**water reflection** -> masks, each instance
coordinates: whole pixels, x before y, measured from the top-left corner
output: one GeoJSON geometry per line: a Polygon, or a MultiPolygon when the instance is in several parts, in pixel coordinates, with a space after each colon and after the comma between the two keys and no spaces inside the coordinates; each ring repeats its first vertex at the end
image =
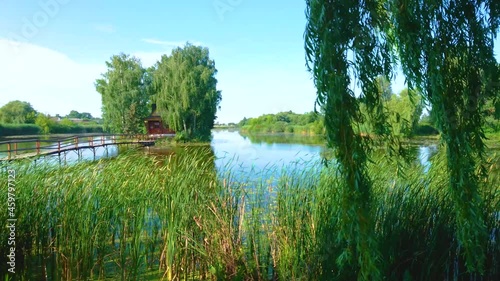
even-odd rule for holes
{"type": "Polygon", "coordinates": [[[431,145],[425,146],[418,146],[418,158],[417,158],[422,166],[424,167],[424,171],[427,172],[430,168],[430,163],[431,157],[437,154],[438,150],[438,146],[435,144],[431,145]]]}
{"type": "MultiPolygon", "coordinates": [[[[292,142],[291,138],[284,135],[266,136],[250,136],[240,135],[239,132],[221,131],[216,131],[213,135],[212,146],[216,156],[216,165],[220,173],[223,174],[229,171],[238,177],[261,178],[268,178],[279,174],[283,168],[296,168],[315,165],[319,163],[321,151],[324,150],[323,146],[316,144],[305,144],[292,142]]],[[[306,137],[300,138],[292,138],[296,140],[302,139],[301,143],[310,141],[306,137]]]]}
{"type": "MultiPolygon", "coordinates": [[[[215,156],[215,165],[220,175],[230,171],[234,174],[253,178],[262,177],[267,178],[271,175],[279,174],[284,167],[302,169],[318,165],[323,158],[332,158],[331,150],[325,148],[324,139],[320,137],[281,134],[273,135],[242,135],[238,131],[220,130],[213,130],[213,139],[210,146],[215,156]]],[[[99,147],[94,150],[90,149],[84,149],[77,152],[71,151],[59,156],[48,156],[41,159],[50,162],[64,164],[74,163],[79,160],[96,160],[108,157],[113,157],[134,146],[121,146],[111,145],[107,147],[99,147]]],[[[411,146],[409,151],[416,164],[421,164],[426,171],[430,168],[430,158],[439,151],[436,143],[425,143],[411,146]]],[[[151,154],[161,157],[168,157],[174,153],[178,153],[185,149],[188,154],[195,155],[196,148],[153,147],[144,149],[145,154],[151,154]]]]}

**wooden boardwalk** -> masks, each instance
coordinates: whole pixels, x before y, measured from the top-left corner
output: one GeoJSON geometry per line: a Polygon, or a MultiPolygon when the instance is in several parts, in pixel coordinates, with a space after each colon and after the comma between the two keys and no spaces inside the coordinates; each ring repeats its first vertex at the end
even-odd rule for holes
{"type": "Polygon", "coordinates": [[[161,137],[165,137],[162,135],[76,135],[71,137],[59,138],[23,138],[0,141],[0,157],[0,161],[6,161],[17,160],[41,156],[65,153],[69,151],[78,151],[84,149],[94,149],[100,147],[104,147],[112,145],[130,145],[151,146],[155,144],[155,140],[161,137]]]}

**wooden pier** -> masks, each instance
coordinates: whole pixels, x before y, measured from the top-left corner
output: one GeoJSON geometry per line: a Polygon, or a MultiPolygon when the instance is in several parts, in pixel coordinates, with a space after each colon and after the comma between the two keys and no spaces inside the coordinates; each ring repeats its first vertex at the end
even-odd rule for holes
{"type": "Polygon", "coordinates": [[[161,135],[127,135],[123,134],[107,135],[78,135],[61,138],[23,138],[0,141],[0,161],[6,161],[15,160],[47,155],[59,154],[71,151],[77,151],[84,149],[92,149],[95,153],[95,148],[113,145],[130,145],[151,146],[155,144],[155,140],[165,136],[161,135]],[[1,157],[3,155],[7,156],[1,157]]]}

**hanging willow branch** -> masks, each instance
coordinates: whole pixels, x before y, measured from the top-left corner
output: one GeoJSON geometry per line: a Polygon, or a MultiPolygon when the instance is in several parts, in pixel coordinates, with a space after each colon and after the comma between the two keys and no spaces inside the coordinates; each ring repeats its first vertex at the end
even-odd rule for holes
{"type": "Polygon", "coordinates": [[[325,121],[328,144],[334,148],[340,174],[344,180],[341,190],[341,205],[339,240],[345,246],[344,253],[336,260],[341,267],[347,264],[354,265],[358,270],[359,280],[377,280],[381,278],[379,262],[380,256],[374,232],[374,222],[371,210],[371,191],[372,183],[368,175],[366,166],[371,145],[368,138],[361,136],[357,127],[364,122],[360,109],[360,100],[366,103],[371,120],[375,120],[375,132],[382,136],[390,135],[384,113],[381,96],[374,79],[380,75],[391,77],[391,52],[383,31],[387,28],[388,16],[384,1],[370,1],[340,0],[336,1],[306,0],[308,22],[305,34],[306,57],[309,70],[313,75],[317,91],[317,104],[322,107],[325,113],[325,121]],[[356,97],[351,86],[351,76],[358,80],[362,94],[361,99],[356,97]]]}
{"type": "Polygon", "coordinates": [[[431,104],[446,146],[450,188],[455,207],[458,239],[464,251],[468,270],[481,272],[484,267],[487,234],[483,214],[482,201],[478,190],[485,150],[482,127],[484,120],[480,110],[486,99],[494,95],[492,84],[492,76],[496,71],[496,63],[493,53],[493,41],[498,28],[500,6],[498,1],[474,1],[470,0],[454,1],[422,0],[418,1],[394,0],[392,6],[394,42],[399,52],[403,70],[411,85],[421,88],[424,96],[431,104]]]}
{"type": "Polygon", "coordinates": [[[381,99],[373,79],[378,75],[390,77],[392,48],[396,49],[410,89],[416,88],[432,106],[447,150],[447,160],[450,188],[455,207],[458,239],[464,251],[468,270],[481,272],[484,266],[487,236],[478,184],[482,175],[485,149],[481,109],[486,99],[496,95],[491,81],[497,81],[496,62],[493,55],[493,42],[500,23],[500,2],[496,0],[358,0],[306,0],[308,22],[305,34],[306,59],[317,88],[317,102],[324,110],[328,144],[335,149],[335,155],[345,184],[341,189],[342,209],[339,239],[346,244],[344,254],[337,260],[341,265],[357,256],[360,279],[376,279],[381,276],[377,266],[378,253],[373,230],[373,220],[370,215],[371,183],[366,171],[366,164],[371,144],[356,132],[356,128],[364,121],[359,109],[360,99],[356,98],[351,87],[351,79],[356,78],[362,91],[361,99],[366,103],[370,120],[375,120],[374,133],[391,142],[391,131],[383,114],[381,99]]]}

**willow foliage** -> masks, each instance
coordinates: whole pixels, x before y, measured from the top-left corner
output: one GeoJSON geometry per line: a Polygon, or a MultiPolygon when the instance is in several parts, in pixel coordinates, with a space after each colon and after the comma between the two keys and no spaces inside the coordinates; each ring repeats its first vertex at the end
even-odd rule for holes
{"type": "Polygon", "coordinates": [[[449,184],[453,198],[456,217],[458,239],[464,249],[468,270],[481,272],[484,266],[487,235],[484,219],[482,215],[483,203],[478,190],[483,169],[485,151],[484,136],[482,128],[484,122],[481,110],[485,100],[496,94],[492,82],[497,80],[496,62],[493,52],[493,40],[497,32],[499,20],[499,1],[407,1],[397,0],[392,2],[392,13],[394,42],[399,54],[404,72],[410,85],[421,89],[424,96],[431,104],[447,150],[447,159],[449,174],[449,184]]]}
{"type": "Polygon", "coordinates": [[[339,171],[344,180],[341,190],[341,227],[338,238],[346,247],[337,261],[341,267],[352,263],[357,258],[357,268],[360,280],[372,280],[381,278],[379,263],[380,256],[374,235],[374,225],[371,210],[371,181],[368,175],[366,166],[370,147],[368,140],[356,132],[356,128],[364,121],[360,109],[360,103],[350,86],[354,76],[358,80],[371,120],[375,120],[376,133],[383,136],[390,134],[384,113],[381,94],[374,79],[378,75],[391,76],[391,57],[390,46],[383,31],[388,27],[389,15],[383,1],[328,1],[308,0],[306,13],[309,20],[305,31],[305,44],[308,66],[313,75],[317,90],[317,104],[321,106],[325,113],[325,122],[328,144],[335,149],[335,156],[339,163],[339,171]]]}
{"type": "Polygon", "coordinates": [[[112,56],[109,62],[106,62],[107,72],[103,74],[101,78],[95,81],[96,90],[101,94],[102,100],[102,113],[105,129],[117,133],[138,133],[143,131],[143,121],[149,112],[149,88],[150,82],[146,76],[147,72],[142,66],[139,59],[122,53],[122,54],[112,56]]]}
{"type": "Polygon", "coordinates": [[[217,72],[214,60],[209,57],[209,52],[208,48],[198,46],[194,46],[188,43],[184,48],[177,48],[173,50],[170,56],[164,55],[161,60],[157,63],[154,75],[154,85],[156,92],[156,100],[159,112],[164,120],[168,123],[169,127],[179,132],[183,131],[189,135],[204,140],[210,138],[217,110],[222,99],[221,92],[216,88],[217,82],[216,76],[217,72]]]}
{"type": "Polygon", "coordinates": [[[305,34],[306,59],[317,88],[317,103],[324,109],[328,144],[334,148],[339,165],[339,170],[345,181],[342,190],[342,225],[339,238],[346,244],[344,254],[337,260],[342,264],[346,261],[357,264],[360,280],[380,278],[377,266],[378,252],[376,242],[373,238],[373,219],[370,213],[371,191],[372,183],[366,171],[369,151],[373,144],[355,132],[356,127],[365,122],[360,110],[360,100],[366,103],[370,118],[375,124],[375,133],[394,146],[399,144],[393,137],[383,109],[382,97],[376,89],[376,76],[382,75],[390,77],[393,57],[398,56],[410,89],[415,89],[433,106],[447,151],[447,165],[449,172],[449,183],[456,213],[457,235],[465,254],[469,271],[481,272],[484,266],[485,256],[484,252],[487,236],[482,210],[482,200],[478,191],[485,154],[484,135],[481,128],[483,123],[481,108],[485,100],[495,94],[491,82],[498,79],[493,52],[493,41],[499,25],[500,6],[499,1],[445,0],[332,0],[306,0],[307,6],[306,15],[308,19],[305,34]],[[361,99],[356,97],[352,85],[354,79],[362,91],[361,99]]]}

